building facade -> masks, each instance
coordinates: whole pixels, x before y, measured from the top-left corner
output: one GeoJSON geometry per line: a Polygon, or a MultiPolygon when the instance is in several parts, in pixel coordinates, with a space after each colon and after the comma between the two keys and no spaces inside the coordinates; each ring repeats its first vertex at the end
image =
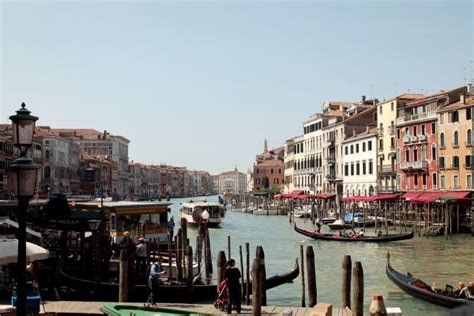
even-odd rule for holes
{"type": "Polygon", "coordinates": [[[286,141],[284,148],[285,148],[284,163],[285,167],[284,172],[285,177],[284,182],[285,182],[283,192],[287,194],[292,192],[295,188],[294,183],[294,176],[295,160],[294,155],[295,149],[295,137],[286,141]]]}
{"type": "Polygon", "coordinates": [[[235,170],[221,173],[222,174],[217,175],[217,179],[218,193],[221,194],[245,194],[247,186],[247,177],[245,173],[239,172],[236,167],[235,170]]]}
{"type": "Polygon", "coordinates": [[[279,192],[281,191],[284,185],[284,147],[281,147],[270,150],[268,150],[267,142],[265,140],[264,151],[262,154],[257,155],[253,173],[254,185],[254,191],[279,192]]]}

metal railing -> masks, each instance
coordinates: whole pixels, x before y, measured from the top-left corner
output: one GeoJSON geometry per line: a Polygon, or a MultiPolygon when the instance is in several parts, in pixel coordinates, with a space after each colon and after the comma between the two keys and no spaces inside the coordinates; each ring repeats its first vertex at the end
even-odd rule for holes
{"type": "Polygon", "coordinates": [[[422,121],[425,120],[434,119],[438,116],[437,115],[435,111],[430,111],[432,112],[427,112],[418,114],[410,115],[402,117],[397,118],[396,123],[398,124],[402,124],[410,122],[422,121]]]}
{"type": "Polygon", "coordinates": [[[427,161],[415,161],[411,162],[404,162],[400,163],[400,169],[404,171],[413,170],[426,170],[428,166],[428,165],[427,161]]]}

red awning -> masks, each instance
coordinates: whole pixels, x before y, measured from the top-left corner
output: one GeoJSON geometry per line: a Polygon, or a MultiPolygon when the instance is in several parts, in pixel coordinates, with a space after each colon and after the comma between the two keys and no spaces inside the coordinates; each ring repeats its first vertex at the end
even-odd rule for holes
{"type": "Polygon", "coordinates": [[[468,198],[471,193],[472,192],[445,192],[443,195],[444,198],[462,199],[464,199],[468,198]]]}
{"type": "Polygon", "coordinates": [[[441,192],[427,192],[423,193],[419,196],[409,201],[411,201],[417,203],[429,203],[433,202],[439,198],[445,195],[445,193],[441,192]]]}
{"type": "Polygon", "coordinates": [[[342,202],[352,202],[350,201],[357,202],[369,202],[373,201],[373,197],[369,196],[350,196],[341,199],[342,202]]]}
{"type": "Polygon", "coordinates": [[[400,195],[396,194],[380,194],[378,195],[373,197],[373,200],[376,201],[383,201],[394,200],[398,200],[402,197],[400,195]]]}
{"type": "Polygon", "coordinates": [[[327,194],[319,194],[318,197],[319,199],[323,199],[324,200],[332,198],[336,196],[335,194],[331,194],[325,193],[327,194]]]}
{"type": "Polygon", "coordinates": [[[409,192],[405,193],[402,197],[402,199],[404,199],[408,201],[412,201],[410,200],[415,199],[418,197],[422,194],[424,193],[421,192],[409,192]]]}
{"type": "Polygon", "coordinates": [[[304,193],[304,191],[302,190],[296,190],[292,191],[289,195],[290,198],[296,198],[300,195],[303,195],[304,193]]]}
{"type": "Polygon", "coordinates": [[[297,195],[296,198],[298,199],[305,200],[309,198],[309,195],[301,194],[302,195],[297,195]]]}

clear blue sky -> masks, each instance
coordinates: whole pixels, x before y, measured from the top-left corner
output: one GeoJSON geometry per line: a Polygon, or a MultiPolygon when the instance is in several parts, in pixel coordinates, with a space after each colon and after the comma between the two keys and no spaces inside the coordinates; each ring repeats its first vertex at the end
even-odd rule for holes
{"type": "Polygon", "coordinates": [[[1,1],[1,117],[3,122],[24,102],[40,119],[39,124],[60,127],[95,128],[130,138],[130,159],[147,163],[168,163],[219,172],[237,167],[244,170],[252,165],[255,155],[263,149],[264,138],[268,138],[269,146],[281,146],[284,140],[302,133],[302,120],[319,110],[324,100],[343,101],[359,100],[361,95],[373,95],[381,99],[407,92],[432,92],[464,84],[464,78],[470,79],[473,54],[473,1],[392,1],[300,2],[154,2],[30,1],[1,1]]]}

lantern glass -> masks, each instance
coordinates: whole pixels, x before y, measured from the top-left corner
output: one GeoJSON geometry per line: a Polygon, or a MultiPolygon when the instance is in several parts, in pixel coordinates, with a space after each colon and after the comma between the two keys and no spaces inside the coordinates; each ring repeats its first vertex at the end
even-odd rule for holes
{"type": "Polygon", "coordinates": [[[205,221],[209,219],[209,212],[206,210],[204,210],[201,215],[203,220],[205,220],[205,221]]]}
{"type": "Polygon", "coordinates": [[[34,196],[36,177],[36,170],[31,169],[29,170],[21,170],[11,171],[9,174],[9,178],[11,182],[11,186],[16,197],[30,197],[34,196]],[[19,180],[19,185],[18,183],[19,180]]]}
{"type": "Polygon", "coordinates": [[[20,120],[12,123],[13,129],[13,139],[14,145],[19,146],[31,146],[32,143],[35,124],[35,121],[31,120],[20,120]]]}

